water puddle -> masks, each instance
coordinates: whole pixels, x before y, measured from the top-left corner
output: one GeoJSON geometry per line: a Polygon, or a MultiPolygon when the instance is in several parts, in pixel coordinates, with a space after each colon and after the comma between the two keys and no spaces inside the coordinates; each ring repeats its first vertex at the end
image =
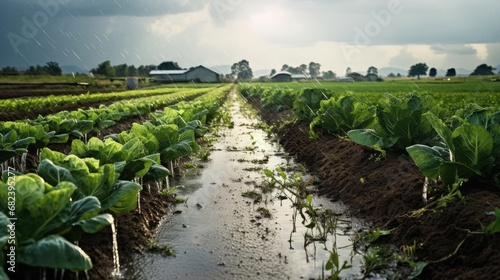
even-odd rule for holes
{"type": "MultiPolygon", "coordinates": [[[[233,102],[231,109],[234,125],[234,129],[221,129],[220,136],[214,145],[208,162],[198,162],[203,168],[193,169],[178,183],[185,187],[176,191],[179,195],[187,198],[186,203],[175,206],[164,219],[158,228],[155,242],[160,246],[170,246],[176,253],[176,257],[164,257],[159,254],[147,252],[133,256],[130,262],[124,265],[122,272],[126,279],[314,279],[331,276],[331,272],[323,269],[333,249],[338,254],[340,265],[345,261],[353,267],[340,273],[341,278],[346,279],[362,278],[361,267],[362,257],[353,253],[351,237],[354,231],[361,227],[359,222],[346,216],[342,205],[332,203],[326,199],[314,197],[313,206],[332,209],[337,219],[337,228],[333,234],[327,234],[327,241],[312,241],[304,236],[312,231],[302,224],[302,217],[298,215],[289,199],[278,198],[276,191],[265,194],[256,204],[253,197],[244,197],[243,193],[252,193],[266,178],[262,169],[266,168],[273,170],[279,166],[284,167],[297,166],[263,130],[254,127],[261,121],[243,115],[244,108],[237,102],[233,102]],[[295,230],[293,221],[296,216],[295,230]]],[[[310,176],[303,174],[305,180],[310,176]]]]}

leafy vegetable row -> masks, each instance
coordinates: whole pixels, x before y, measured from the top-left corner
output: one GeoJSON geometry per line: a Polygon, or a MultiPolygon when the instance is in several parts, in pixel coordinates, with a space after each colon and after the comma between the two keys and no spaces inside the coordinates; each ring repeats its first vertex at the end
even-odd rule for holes
{"type": "Polygon", "coordinates": [[[186,99],[195,97],[217,89],[209,88],[204,89],[191,89],[179,91],[161,96],[142,98],[138,98],[132,101],[123,101],[114,103],[108,106],[101,105],[98,109],[93,108],[85,110],[81,109],[69,112],[63,111],[52,115],[44,116],[39,116],[37,119],[12,122],[0,122],[0,164],[15,156],[19,156],[26,152],[28,148],[37,149],[41,149],[49,144],[60,143],[66,143],[70,137],[83,139],[86,134],[92,132],[98,132],[108,127],[112,126],[123,118],[147,114],[156,109],[173,104],[186,99]]]}
{"type": "Polygon", "coordinates": [[[295,117],[310,123],[310,137],[317,137],[315,129],[318,125],[328,133],[341,136],[347,135],[356,143],[373,148],[385,154],[385,149],[392,148],[406,150],[425,176],[430,179],[440,178],[445,186],[450,186],[462,180],[471,178],[488,181],[500,186],[500,111],[496,108],[483,108],[474,104],[469,104],[447,119],[449,112],[441,107],[431,96],[412,93],[399,98],[388,94],[374,105],[361,100],[361,96],[350,93],[339,95],[324,89],[305,89],[294,93],[287,89],[265,89],[251,85],[242,85],[239,90],[246,96],[261,98],[263,106],[276,109],[293,109],[295,117]]]}
{"type": "Polygon", "coordinates": [[[148,97],[168,94],[190,89],[165,88],[156,88],[158,89],[137,90],[108,93],[96,93],[92,94],[90,93],[78,95],[63,95],[25,98],[19,99],[8,99],[0,100],[0,111],[5,112],[38,112],[42,113],[48,108],[56,107],[71,104],[76,104],[82,106],[89,103],[112,101],[144,97],[148,97]]]}
{"type": "MultiPolygon", "coordinates": [[[[107,136],[104,141],[93,137],[86,143],[76,138],[71,144],[71,153],[67,155],[45,148],[41,152],[37,174],[22,174],[8,170],[3,172],[3,179],[0,183],[0,223],[2,234],[0,238],[0,247],[2,251],[0,261],[5,261],[5,257],[11,247],[6,230],[11,217],[17,218],[15,236],[17,262],[31,266],[75,270],[89,270],[92,266],[89,256],[73,243],[85,233],[94,233],[113,223],[113,218],[135,209],[141,186],[131,179],[144,178],[155,182],[163,179],[171,173],[164,165],[177,158],[191,154],[199,148],[194,136],[205,134],[207,119],[214,117],[229,86],[211,91],[205,96],[190,103],[180,103],[151,114],[151,120],[142,124],[134,124],[131,130],[107,136]],[[8,196],[15,196],[15,204],[9,203],[8,196]]],[[[0,278],[7,278],[3,269],[0,273],[0,278]]]]}

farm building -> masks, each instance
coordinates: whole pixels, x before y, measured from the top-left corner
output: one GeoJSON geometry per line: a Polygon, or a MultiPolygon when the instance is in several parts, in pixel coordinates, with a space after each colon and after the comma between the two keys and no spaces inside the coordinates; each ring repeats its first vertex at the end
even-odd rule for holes
{"type": "Polygon", "coordinates": [[[154,70],[150,72],[150,76],[154,77],[158,82],[163,83],[174,83],[191,82],[210,83],[219,81],[219,74],[205,67],[200,65],[201,66],[194,67],[187,70],[154,70]]]}
{"type": "Polygon", "coordinates": [[[290,72],[284,71],[280,71],[282,72],[278,72],[270,77],[271,81],[276,82],[288,82],[292,81],[305,80],[310,78],[307,75],[303,74],[291,74],[290,72]]]}
{"type": "Polygon", "coordinates": [[[343,78],[338,78],[337,81],[342,82],[355,82],[355,80],[351,77],[341,77],[343,78]]]}

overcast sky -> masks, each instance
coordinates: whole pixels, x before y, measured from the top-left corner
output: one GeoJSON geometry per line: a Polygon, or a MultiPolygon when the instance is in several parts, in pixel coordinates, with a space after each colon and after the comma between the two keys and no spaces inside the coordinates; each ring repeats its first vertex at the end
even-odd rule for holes
{"type": "Polygon", "coordinates": [[[347,67],[364,72],[369,66],[407,68],[420,61],[438,69],[457,68],[473,69],[482,62],[495,66],[500,64],[500,26],[498,16],[500,1],[496,0],[418,0],[188,0],[0,0],[0,67],[13,66],[20,68],[55,61],[62,65],[75,65],[84,69],[95,68],[101,61],[110,60],[113,65],[121,64],[136,65],[158,64],[164,61],[177,61],[181,67],[228,65],[246,58],[253,69],[280,69],[283,64],[294,66],[313,61],[321,64],[321,71],[332,70],[342,77],[347,67]]]}

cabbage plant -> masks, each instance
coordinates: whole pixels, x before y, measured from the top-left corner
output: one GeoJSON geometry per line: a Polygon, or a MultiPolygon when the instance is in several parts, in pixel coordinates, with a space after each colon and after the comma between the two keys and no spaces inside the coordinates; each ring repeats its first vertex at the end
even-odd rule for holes
{"type": "Polygon", "coordinates": [[[434,133],[431,125],[423,119],[422,115],[427,112],[432,111],[437,109],[436,102],[429,96],[419,96],[415,94],[411,94],[401,98],[397,98],[393,96],[388,96],[377,104],[376,114],[377,118],[377,123],[373,129],[356,129],[348,131],[348,136],[355,142],[365,146],[384,149],[394,146],[400,149],[404,149],[412,144],[421,143],[427,143],[433,139],[434,133]]]}
{"type": "Polygon", "coordinates": [[[445,185],[451,185],[461,179],[466,179],[474,177],[481,178],[491,181],[499,185],[500,167],[500,111],[491,114],[486,110],[480,110],[469,115],[466,119],[462,119],[460,125],[453,130],[448,127],[435,115],[431,113],[424,114],[425,117],[439,135],[442,144],[437,146],[430,146],[419,144],[408,147],[407,150],[410,155],[423,174],[430,179],[435,179],[439,177],[445,185]]]}
{"type": "Polygon", "coordinates": [[[19,175],[8,177],[4,174],[4,180],[0,182],[0,229],[2,233],[0,239],[0,246],[1,250],[0,261],[4,263],[8,248],[12,245],[12,241],[4,231],[10,226],[15,227],[16,261],[30,266],[74,270],[87,270],[93,267],[91,261],[87,254],[72,242],[79,239],[83,233],[96,233],[113,222],[113,217],[109,214],[100,214],[101,204],[97,198],[90,196],[75,200],[70,199],[77,188],[72,182],[62,182],[52,185],[36,174],[19,175]],[[11,209],[12,205],[7,205],[8,197],[13,196],[9,191],[15,193],[15,211],[11,209]],[[16,221],[9,220],[8,218],[16,217],[16,221]],[[13,190],[9,190],[9,186],[15,186],[13,190]]]}
{"type": "Polygon", "coordinates": [[[119,180],[121,170],[119,169],[124,167],[124,162],[107,163],[101,166],[98,159],[92,158],[80,158],[75,155],[67,155],[44,148],[41,153],[41,162],[38,168],[38,174],[48,182],[54,184],[65,181],[73,183],[78,188],[71,197],[74,199],[80,199],[89,196],[94,196],[98,198],[101,204],[101,209],[108,211],[116,216],[131,211],[136,207],[138,194],[142,187],[133,181],[119,180]]]}
{"type": "Polygon", "coordinates": [[[331,134],[338,135],[344,135],[349,131],[355,129],[364,129],[374,122],[376,107],[361,102],[351,95],[348,95],[337,98],[333,97],[327,100],[322,100],[320,103],[320,108],[317,113],[317,115],[310,124],[310,134],[314,139],[316,135],[313,128],[317,125],[319,125],[331,134]]]}

